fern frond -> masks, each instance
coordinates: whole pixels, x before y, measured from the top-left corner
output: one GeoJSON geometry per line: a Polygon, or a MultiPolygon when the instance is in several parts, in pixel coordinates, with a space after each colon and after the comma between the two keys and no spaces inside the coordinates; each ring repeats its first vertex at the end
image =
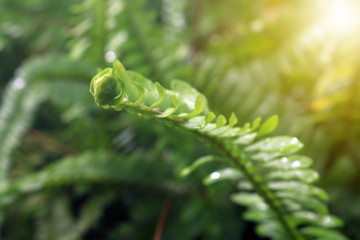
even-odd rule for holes
{"type": "MultiPolygon", "coordinates": [[[[199,67],[192,84],[204,93],[208,98],[215,110],[220,109],[226,112],[235,111],[239,118],[248,120],[259,115],[266,115],[274,111],[281,113],[286,112],[290,109],[296,108],[303,112],[307,111],[307,107],[314,91],[313,82],[320,77],[322,72],[326,71],[328,64],[323,61],[319,56],[323,52],[331,54],[327,49],[326,41],[318,39],[312,28],[300,32],[296,38],[292,38],[288,43],[281,45],[269,56],[256,58],[252,61],[246,61],[240,65],[233,59],[235,55],[230,51],[226,54],[204,54],[198,57],[199,67]],[[217,79],[221,78],[223,84],[221,89],[217,89],[217,79]],[[236,96],[240,96],[243,103],[241,108],[237,107],[238,100],[236,96]],[[284,99],[290,99],[285,102],[284,99]],[[242,84],[238,84],[240,80],[242,84]]],[[[224,47],[231,48],[235,46],[224,42],[224,47]]],[[[294,117],[293,117],[287,121],[291,122],[294,117]]]]}
{"type": "Polygon", "coordinates": [[[96,223],[103,214],[104,209],[111,200],[113,200],[114,196],[113,192],[106,191],[101,194],[92,197],[81,207],[79,216],[75,218],[71,213],[71,203],[66,195],[58,194],[55,198],[50,196],[50,201],[46,202],[46,209],[36,214],[36,233],[34,239],[39,240],[45,240],[55,238],[61,240],[76,240],[81,239],[86,231],[96,223]],[[59,219],[61,219],[61,223],[59,223],[59,219]]]}
{"type": "MultiPolygon", "coordinates": [[[[233,194],[231,198],[234,202],[249,207],[248,212],[244,215],[248,219],[259,223],[257,229],[260,235],[272,237],[274,239],[310,239],[319,236],[319,231],[313,229],[321,229],[321,239],[329,239],[331,229],[342,225],[341,220],[329,214],[325,202],[328,196],[321,190],[311,184],[318,179],[318,174],[309,168],[312,162],[309,158],[299,155],[294,155],[304,146],[297,138],[286,136],[267,138],[262,138],[276,128],[278,122],[277,117],[271,118],[262,125],[260,118],[254,120],[252,124],[248,123],[241,127],[237,127],[237,118],[233,113],[229,119],[222,115],[217,116],[208,109],[205,97],[187,84],[179,81],[174,81],[170,89],[165,89],[158,84],[153,83],[138,73],[127,71],[119,61],[115,59],[113,68],[108,68],[97,74],[91,81],[90,90],[99,106],[116,110],[124,109],[148,117],[152,117],[173,127],[180,128],[191,133],[210,144],[220,152],[223,159],[229,163],[229,169],[213,172],[204,182],[208,184],[222,180],[231,179],[239,182],[239,188],[242,192],[233,194]],[[302,187],[295,190],[291,184],[302,187]]],[[[347,239],[338,233],[338,239],[347,239]]],[[[208,161],[201,160],[200,164],[208,161]]]]}
{"type": "MultiPolygon", "coordinates": [[[[119,23],[117,27],[121,33],[126,34],[126,39],[122,44],[114,43],[109,43],[109,50],[116,52],[122,58],[129,69],[137,69],[142,74],[153,77],[163,84],[166,84],[167,80],[175,78],[184,78],[192,69],[181,62],[186,56],[186,52],[184,44],[179,43],[178,39],[169,39],[162,24],[156,21],[156,13],[152,9],[147,7],[146,1],[139,1],[127,1],[122,10],[115,19],[119,23]]],[[[115,39],[120,33],[116,32],[115,39]]]]}
{"type": "Polygon", "coordinates": [[[18,145],[22,136],[26,131],[32,121],[33,114],[42,98],[44,97],[38,89],[26,86],[26,82],[23,78],[19,77],[11,81],[7,87],[3,100],[2,106],[0,110],[0,179],[2,183],[7,180],[7,172],[10,166],[10,157],[11,153],[18,145]]]}
{"type": "Polygon", "coordinates": [[[10,157],[12,152],[18,145],[23,135],[31,124],[34,113],[41,101],[49,97],[49,92],[44,90],[44,86],[40,83],[48,81],[53,81],[57,79],[66,79],[75,80],[80,79],[84,80],[90,76],[93,69],[88,63],[72,61],[65,57],[52,55],[46,57],[37,59],[29,62],[19,69],[19,74],[14,80],[10,82],[5,91],[0,112],[0,179],[5,182],[7,178],[7,171],[11,163],[10,157]]]}
{"type": "Polygon", "coordinates": [[[0,22],[5,23],[1,31],[0,35],[8,35],[12,41],[17,42],[15,39],[20,38],[23,44],[17,45],[22,47],[17,54],[18,57],[23,58],[34,53],[37,55],[41,52],[43,52],[56,49],[56,50],[63,49],[66,41],[74,35],[71,29],[70,14],[66,11],[64,11],[72,1],[49,2],[35,1],[24,1],[18,2],[5,0],[0,2],[0,22]],[[10,29],[17,29],[14,31],[10,31],[10,29]]]}
{"type": "Polygon", "coordinates": [[[166,173],[158,171],[161,167],[161,163],[158,164],[151,161],[144,163],[142,160],[144,157],[136,154],[125,156],[120,156],[117,154],[102,150],[88,151],[76,156],[60,159],[54,163],[47,166],[39,171],[21,178],[15,179],[6,183],[1,183],[0,188],[0,206],[5,206],[12,203],[24,195],[45,190],[54,187],[59,187],[80,184],[92,184],[123,183],[130,184],[141,187],[156,186],[154,189],[167,192],[176,193],[181,193],[185,190],[183,186],[167,182],[164,184],[160,183],[166,173]],[[139,175],[134,175],[135,170],[139,175]],[[147,178],[151,175],[151,181],[147,178]],[[150,168],[154,171],[149,171],[150,168]]]}
{"type": "Polygon", "coordinates": [[[47,187],[62,186],[74,183],[95,183],[111,181],[112,182],[123,180],[125,178],[120,173],[121,167],[126,168],[123,161],[117,161],[115,155],[112,155],[105,152],[88,152],[76,157],[70,157],[62,159],[38,172],[20,179],[14,180],[10,183],[2,186],[1,195],[3,200],[7,198],[4,196],[12,196],[16,197],[24,194],[42,190],[47,187]]]}

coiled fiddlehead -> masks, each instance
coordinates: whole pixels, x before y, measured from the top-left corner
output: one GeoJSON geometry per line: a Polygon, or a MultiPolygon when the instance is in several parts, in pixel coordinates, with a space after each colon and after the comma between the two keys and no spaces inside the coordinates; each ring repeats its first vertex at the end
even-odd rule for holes
{"type": "Polygon", "coordinates": [[[217,116],[208,109],[205,97],[187,84],[180,81],[173,81],[171,90],[165,89],[158,83],[154,83],[135,72],[127,71],[119,61],[115,59],[113,67],[105,69],[97,74],[91,81],[90,90],[99,106],[119,110],[124,109],[142,115],[155,118],[172,126],[180,128],[192,133],[210,144],[219,150],[222,156],[207,156],[199,159],[183,171],[183,175],[187,175],[201,165],[211,161],[226,161],[230,164],[228,168],[214,172],[204,179],[204,184],[210,184],[223,180],[233,180],[238,182],[238,187],[242,192],[233,194],[231,198],[234,202],[249,207],[245,215],[246,219],[258,222],[257,230],[260,235],[272,237],[274,239],[347,239],[332,228],[342,225],[341,220],[329,214],[324,202],[328,200],[327,194],[321,189],[311,184],[318,178],[318,173],[308,168],[312,163],[311,159],[301,155],[295,155],[303,146],[297,138],[284,136],[262,139],[265,135],[273,131],[278,123],[278,117],[274,116],[261,125],[261,118],[256,119],[252,124],[247,123],[241,127],[236,126],[238,121],[234,113],[227,119],[222,115],[217,116]]]}

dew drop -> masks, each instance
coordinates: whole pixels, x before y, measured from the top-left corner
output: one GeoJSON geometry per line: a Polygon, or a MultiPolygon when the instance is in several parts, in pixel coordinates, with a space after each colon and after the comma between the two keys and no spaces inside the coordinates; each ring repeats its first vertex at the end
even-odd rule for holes
{"type": "Polygon", "coordinates": [[[314,213],[308,213],[307,215],[309,219],[315,219],[316,217],[314,213]]]}
{"type": "Polygon", "coordinates": [[[327,223],[331,222],[331,220],[332,220],[330,216],[326,216],[323,220],[326,224],[327,223]]]}
{"type": "Polygon", "coordinates": [[[210,178],[213,179],[218,179],[220,177],[220,173],[218,172],[213,172],[212,174],[211,172],[210,178]]]}
{"type": "Polygon", "coordinates": [[[16,89],[21,89],[25,87],[25,82],[23,78],[19,77],[17,78],[13,81],[12,86],[16,89]]]}
{"type": "Polygon", "coordinates": [[[116,59],[116,55],[115,52],[111,51],[107,51],[105,55],[105,60],[108,62],[112,62],[116,59]]]}
{"type": "Polygon", "coordinates": [[[267,205],[265,204],[261,204],[257,207],[261,210],[266,210],[267,209],[267,205]]]}
{"type": "Polygon", "coordinates": [[[300,161],[294,161],[291,165],[291,167],[296,168],[300,166],[301,165],[300,161]]]}
{"type": "Polygon", "coordinates": [[[291,139],[290,143],[292,144],[296,144],[298,141],[299,140],[295,137],[291,139]]]}

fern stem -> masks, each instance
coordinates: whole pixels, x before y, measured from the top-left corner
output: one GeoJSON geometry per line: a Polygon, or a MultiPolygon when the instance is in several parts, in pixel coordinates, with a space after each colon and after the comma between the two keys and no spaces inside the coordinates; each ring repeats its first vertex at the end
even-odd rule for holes
{"type": "Polygon", "coordinates": [[[38,145],[44,150],[62,155],[69,156],[73,156],[77,155],[77,152],[63,143],[51,138],[44,135],[40,132],[34,129],[30,129],[27,134],[26,136],[33,142],[38,145]]]}
{"type": "Polygon", "coordinates": [[[161,240],[162,234],[165,224],[167,216],[171,206],[174,199],[174,197],[169,197],[164,204],[161,210],[160,214],[156,228],[153,240],[161,240]]]}

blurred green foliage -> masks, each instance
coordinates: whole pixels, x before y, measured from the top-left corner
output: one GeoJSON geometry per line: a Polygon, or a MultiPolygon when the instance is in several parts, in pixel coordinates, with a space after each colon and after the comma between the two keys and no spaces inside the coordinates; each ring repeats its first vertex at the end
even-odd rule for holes
{"type": "MultiPolygon", "coordinates": [[[[338,29],[333,21],[328,27],[321,20],[331,5],[339,1],[268,0],[250,1],[158,0],[61,0],[0,0],[0,174],[1,238],[6,240],[37,239],[75,240],[80,239],[150,239],[161,229],[162,239],[259,239],[254,232],[254,225],[241,219],[244,209],[230,202],[229,196],[236,188],[230,184],[220,182],[209,187],[202,186],[202,179],[220,166],[212,163],[183,178],[179,175],[184,168],[200,157],[215,152],[203,143],[183,132],[162,125],[155,121],[122,112],[107,111],[97,108],[88,89],[89,83],[97,68],[106,68],[117,57],[129,68],[169,87],[172,79],[183,79],[205,94],[214,113],[228,116],[235,111],[241,123],[278,114],[281,121],[275,134],[295,135],[306,145],[302,153],[313,158],[315,167],[321,176],[320,184],[330,195],[330,211],[344,220],[345,226],[342,232],[351,239],[360,239],[359,181],[360,177],[360,100],[359,67],[360,34],[358,25],[348,31],[338,29]],[[158,220],[163,213],[167,216],[164,225],[158,220]]],[[[359,9],[359,2],[355,0],[340,1],[354,9],[359,9]]]]}

